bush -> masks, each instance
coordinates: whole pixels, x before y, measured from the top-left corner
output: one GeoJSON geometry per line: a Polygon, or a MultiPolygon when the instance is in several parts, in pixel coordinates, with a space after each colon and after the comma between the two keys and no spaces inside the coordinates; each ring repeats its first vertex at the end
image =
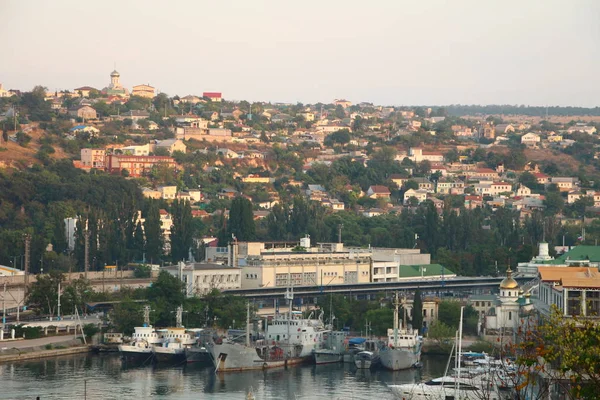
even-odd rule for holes
{"type": "Polygon", "coordinates": [[[46,346],[45,344],[45,349],[47,350],[51,350],[52,348],[52,344],[47,344],[46,346]]]}
{"type": "Polygon", "coordinates": [[[87,324],[83,326],[83,331],[86,337],[91,337],[98,333],[100,330],[97,325],[93,324],[87,324]]]}
{"type": "Polygon", "coordinates": [[[140,265],[142,266],[137,266],[134,271],[134,277],[137,278],[150,278],[151,276],[151,267],[150,267],[146,265],[140,265]]]}
{"type": "Polygon", "coordinates": [[[31,140],[31,136],[30,136],[22,131],[18,131],[16,135],[17,143],[21,146],[26,148],[31,140]]]}
{"type": "Polygon", "coordinates": [[[15,331],[15,337],[23,337],[23,334],[24,335],[26,339],[34,339],[42,337],[42,329],[39,327],[25,327],[22,325],[18,325],[14,327],[15,331]]]}

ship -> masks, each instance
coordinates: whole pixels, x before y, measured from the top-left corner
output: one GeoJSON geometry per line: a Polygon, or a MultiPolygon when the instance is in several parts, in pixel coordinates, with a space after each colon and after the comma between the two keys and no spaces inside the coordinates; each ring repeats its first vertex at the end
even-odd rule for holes
{"type": "Polygon", "coordinates": [[[149,323],[150,307],[145,305],[144,310],[144,323],[142,327],[135,327],[131,342],[128,344],[119,344],[118,349],[124,361],[139,362],[149,362],[153,360],[153,346],[161,344],[163,339],[159,337],[156,331],[149,323]]]}
{"type": "Polygon", "coordinates": [[[345,351],[344,343],[346,338],[347,333],[344,331],[333,331],[325,333],[324,348],[315,350],[314,355],[316,365],[324,364],[337,363],[342,362],[345,351]]]}
{"type": "Polygon", "coordinates": [[[363,344],[360,351],[357,352],[354,356],[354,363],[357,369],[373,369],[379,366],[380,362],[380,347],[384,344],[377,340],[371,339],[367,339],[363,344]]]}
{"type": "Polygon", "coordinates": [[[418,334],[418,330],[408,328],[406,320],[406,307],[404,307],[404,319],[402,329],[399,329],[399,304],[398,294],[396,294],[394,315],[393,328],[388,330],[387,334],[388,338],[388,342],[387,347],[382,348],[380,355],[381,363],[384,368],[395,371],[412,368],[416,366],[420,363],[421,349],[422,342],[418,334]]]}
{"type": "Polygon", "coordinates": [[[286,290],[286,297],[289,301],[290,307],[288,315],[277,315],[271,324],[267,326],[264,339],[251,342],[250,337],[250,309],[248,303],[247,314],[247,325],[245,333],[245,343],[241,344],[229,339],[220,339],[206,344],[217,372],[227,372],[266,369],[291,366],[312,361],[314,351],[322,347],[326,330],[322,321],[322,315],[317,319],[301,319],[301,313],[292,311],[293,289],[292,291],[286,290]]]}
{"type": "Polygon", "coordinates": [[[177,363],[185,361],[186,358],[185,349],[192,346],[196,343],[196,338],[189,334],[191,333],[183,327],[182,322],[183,309],[180,305],[176,310],[176,327],[157,330],[157,332],[162,340],[160,344],[154,345],[152,349],[154,356],[156,362],[173,363],[177,363]]]}
{"type": "Polygon", "coordinates": [[[188,331],[194,334],[195,339],[195,343],[191,346],[185,348],[186,363],[212,364],[212,360],[209,352],[206,346],[207,343],[212,342],[213,338],[213,331],[209,329],[192,329],[188,331]]]}

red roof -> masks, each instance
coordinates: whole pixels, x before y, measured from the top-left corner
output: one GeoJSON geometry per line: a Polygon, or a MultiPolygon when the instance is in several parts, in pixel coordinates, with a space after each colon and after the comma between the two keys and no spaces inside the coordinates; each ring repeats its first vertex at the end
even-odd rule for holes
{"type": "Polygon", "coordinates": [[[539,179],[540,178],[549,178],[549,176],[545,174],[541,173],[537,172],[539,173],[532,173],[533,176],[539,179]]]}
{"type": "Polygon", "coordinates": [[[160,215],[168,215],[168,212],[164,209],[160,209],[159,212],[160,215]]]}
{"type": "Polygon", "coordinates": [[[477,171],[475,172],[480,173],[492,173],[496,174],[497,172],[495,170],[488,168],[479,168],[475,170],[477,171]]]}
{"type": "Polygon", "coordinates": [[[222,97],[222,93],[220,92],[203,92],[203,97],[214,98],[220,98],[222,97]]]}
{"type": "Polygon", "coordinates": [[[373,185],[369,188],[374,192],[372,193],[389,194],[391,194],[390,193],[389,189],[385,186],[381,185],[373,185]]]}
{"type": "Polygon", "coordinates": [[[511,185],[511,183],[503,182],[496,182],[492,183],[492,185],[511,185]]]}
{"type": "Polygon", "coordinates": [[[468,201],[482,201],[482,197],[480,196],[465,196],[465,200],[468,201]]]}

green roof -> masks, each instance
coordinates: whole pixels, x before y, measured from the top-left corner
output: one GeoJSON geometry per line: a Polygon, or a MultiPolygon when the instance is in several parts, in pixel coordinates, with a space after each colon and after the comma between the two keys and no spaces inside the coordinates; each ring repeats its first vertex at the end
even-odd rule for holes
{"type": "Polygon", "coordinates": [[[421,265],[399,265],[399,278],[408,277],[426,277],[446,275],[455,275],[455,273],[439,264],[425,264],[421,265]]]}
{"type": "Polygon", "coordinates": [[[583,260],[588,260],[591,262],[600,262],[600,246],[580,245],[573,248],[569,251],[558,257],[551,263],[554,264],[565,264],[567,258],[572,261],[583,260]]]}

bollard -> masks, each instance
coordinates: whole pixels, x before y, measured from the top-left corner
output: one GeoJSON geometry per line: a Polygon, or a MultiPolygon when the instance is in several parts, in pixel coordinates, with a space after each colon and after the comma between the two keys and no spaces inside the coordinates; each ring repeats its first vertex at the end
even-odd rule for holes
{"type": "Polygon", "coordinates": [[[4,339],[4,330],[2,329],[0,329],[0,341],[3,341],[4,339]]]}
{"type": "Polygon", "coordinates": [[[11,329],[11,337],[14,341],[15,337],[15,329],[11,329]]]}
{"type": "Polygon", "coordinates": [[[44,329],[44,335],[47,336],[48,334],[48,329],[47,325],[44,329]]]}

